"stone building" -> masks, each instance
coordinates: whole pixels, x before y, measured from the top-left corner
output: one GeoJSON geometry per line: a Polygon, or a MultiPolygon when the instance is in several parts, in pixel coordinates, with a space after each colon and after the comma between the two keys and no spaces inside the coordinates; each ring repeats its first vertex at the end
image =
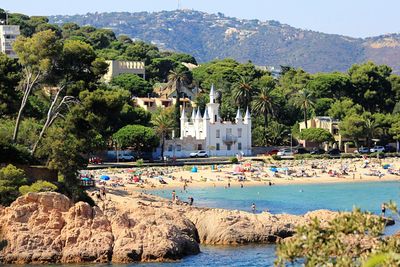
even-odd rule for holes
{"type": "Polygon", "coordinates": [[[108,72],[103,76],[104,81],[109,83],[112,79],[112,78],[125,73],[141,75],[142,78],[145,79],[145,63],[140,61],[126,61],[110,60],[105,61],[109,64],[108,72]]]}

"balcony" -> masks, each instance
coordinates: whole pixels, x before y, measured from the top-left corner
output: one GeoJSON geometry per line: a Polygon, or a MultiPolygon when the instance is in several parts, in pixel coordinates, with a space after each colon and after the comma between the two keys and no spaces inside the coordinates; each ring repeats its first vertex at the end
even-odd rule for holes
{"type": "Polygon", "coordinates": [[[228,134],[222,137],[222,139],[223,143],[226,144],[233,144],[237,142],[237,137],[232,135],[233,134],[228,134]]]}

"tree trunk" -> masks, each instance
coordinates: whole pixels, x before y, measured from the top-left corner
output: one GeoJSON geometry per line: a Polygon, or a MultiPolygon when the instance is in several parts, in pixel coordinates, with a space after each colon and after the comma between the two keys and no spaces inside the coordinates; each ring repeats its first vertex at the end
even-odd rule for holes
{"type": "Polygon", "coordinates": [[[163,162],[164,160],[164,154],[165,140],[165,134],[162,134],[162,138],[161,151],[161,156],[163,162]]]}
{"type": "Polygon", "coordinates": [[[268,122],[268,114],[266,110],[264,113],[264,143],[266,147],[268,144],[267,132],[268,122]]]}
{"type": "Polygon", "coordinates": [[[308,128],[307,115],[307,110],[308,109],[304,108],[304,119],[306,130],[308,128]]]}
{"type": "Polygon", "coordinates": [[[45,132],[57,116],[54,112],[54,109],[55,105],[57,102],[60,94],[63,89],[63,87],[62,86],[56,94],[49,108],[47,115],[46,121],[40,133],[38,138],[33,147],[31,153],[33,156],[45,132]]]}
{"type": "Polygon", "coordinates": [[[32,89],[38,80],[40,76],[40,72],[36,75],[34,79],[31,81],[32,75],[32,73],[27,70],[26,71],[26,82],[23,94],[23,98],[21,102],[21,105],[17,116],[14,130],[12,140],[13,143],[16,143],[17,137],[18,137],[19,129],[22,117],[22,113],[26,105],[29,96],[32,90],[32,89]]]}

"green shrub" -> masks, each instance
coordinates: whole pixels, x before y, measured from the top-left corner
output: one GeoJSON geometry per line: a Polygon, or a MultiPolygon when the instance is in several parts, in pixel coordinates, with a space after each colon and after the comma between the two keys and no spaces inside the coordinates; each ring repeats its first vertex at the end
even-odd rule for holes
{"type": "Polygon", "coordinates": [[[59,188],[55,185],[47,181],[39,180],[29,186],[28,185],[24,185],[19,188],[19,192],[23,195],[24,195],[30,192],[53,192],[57,190],[59,188]]]}
{"type": "Polygon", "coordinates": [[[10,164],[0,170],[0,204],[5,205],[9,205],[20,195],[18,189],[21,186],[27,184],[26,173],[22,170],[17,168],[13,165],[10,164]]]}
{"type": "Polygon", "coordinates": [[[232,164],[236,164],[240,161],[235,157],[231,157],[230,160],[230,161],[232,164]]]}
{"type": "Polygon", "coordinates": [[[142,167],[144,163],[144,160],[142,159],[138,159],[135,163],[136,166],[138,167],[142,167]]]}

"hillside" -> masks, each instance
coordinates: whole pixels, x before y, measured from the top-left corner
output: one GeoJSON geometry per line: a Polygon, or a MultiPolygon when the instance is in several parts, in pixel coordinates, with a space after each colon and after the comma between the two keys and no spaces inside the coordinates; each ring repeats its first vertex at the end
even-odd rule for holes
{"type": "Polygon", "coordinates": [[[346,70],[354,63],[362,62],[370,59],[380,64],[389,64],[398,74],[400,70],[400,34],[395,34],[363,39],[299,29],[274,21],[244,20],[225,16],[221,13],[213,14],[190,10],[178,10],[151,13],[145,12],[132,13],[124,12],[102,13],[89,13],[85,15],[63,16],[54,16],[50,17],[51,22],[61,24],[67,22],[74,22],[79,24],[112,29],[118,34],[125,34],[135,39],[139,39],[156,44],[164,49],[186,52],[195,56],[199,62],[207,61],[217,58],[230,57],[242,62],[250,60],[257,65],[266,65],[273,66],[286,65],[301,67],[310,72],[346,70]]]}

